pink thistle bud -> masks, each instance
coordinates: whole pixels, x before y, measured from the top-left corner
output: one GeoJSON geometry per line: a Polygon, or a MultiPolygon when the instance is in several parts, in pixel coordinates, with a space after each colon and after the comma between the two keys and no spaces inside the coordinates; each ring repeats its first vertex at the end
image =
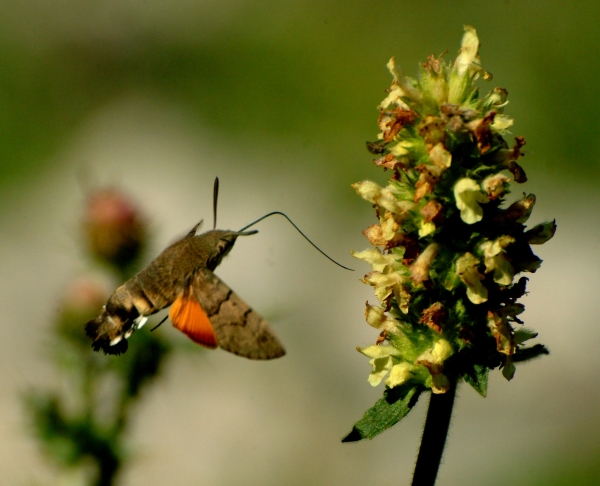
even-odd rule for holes
{"type": "Polygon", "coordinates": [[[83,226],[91,253],[100,260],[122,269],[131,265],[139,256],[144,245],[146,237],[146,225],[138,209],[124,193],[114,188],[96,190],[89,198],[86,207],[83,226]]]}

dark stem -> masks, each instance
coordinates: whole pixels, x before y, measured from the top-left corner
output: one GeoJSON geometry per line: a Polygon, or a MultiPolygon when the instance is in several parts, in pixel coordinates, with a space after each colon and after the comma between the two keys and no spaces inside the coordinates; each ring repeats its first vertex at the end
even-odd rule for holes
{"type": "Polygon", "coordinates": [[[451,382],[451,387],[445,394],[437,394],[431,393],[431,396],[418,457],[416,463],[413,478],[412,486],[434,486],[438,471],[440,465],[449,428],[456,392],[456,382],[451,382]]]}

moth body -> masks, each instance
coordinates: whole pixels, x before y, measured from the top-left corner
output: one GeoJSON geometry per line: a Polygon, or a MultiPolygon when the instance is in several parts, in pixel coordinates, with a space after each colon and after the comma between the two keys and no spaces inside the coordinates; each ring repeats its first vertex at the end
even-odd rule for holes
{"type": "Polygon", "coordinates": [[[174,326],[198,344],[211,348],[220,347],[233,353],[253,359],[270,359],[283,356],[285,351],[265,320],[256,313],[212,272],[231,250],[238,236],[254,234],[220,230],[214,230],[195,236],[197,225],[185,237],[168,247],[143,270],[115,290],[98,316],[85,325],[86,333],[93,340],[92,346],[95,351],[103,350],[107,354],[122,354],[128,349],[127,338],[144,324],[147,317],[171,305],[169,316],[174,326]]]}

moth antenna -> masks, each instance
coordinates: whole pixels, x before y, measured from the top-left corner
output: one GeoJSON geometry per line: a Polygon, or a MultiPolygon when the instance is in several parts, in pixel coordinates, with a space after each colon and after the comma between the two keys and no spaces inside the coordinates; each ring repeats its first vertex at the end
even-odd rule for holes
{"type": "Polygon", "coordinates": [[[199,223],[197,223],[187,235],[188,237],[192,237],[195,236],[198,229],[201,225],[202,225],[203,221],[202,219],[199,223]]]}
{"type": "Polygon", "coordinates": [[[216,228],[217,216],[217,205],[218,199],[219,185],[219,181],[218,177],[216,177],[214,182],[213,195],[213,230],[217,229],[216,228]]]}
{"type": "Polygon", "coordinates": [[[239,232],[242,232],[247,229],[270,216],[275,215],[280,215],[286,218],[291,225],[316,249],[329,260],[334,263],[340,267],[350,271],[354,271],[354,269],[349,268],[339,263],[332,258],[323,251],[304,234],[300,229],[284,212],[275,211],[265,215],[251,223],[242,228],[239,232]]]}
{"type": "Polygon", "coordinates": [[[168,317],[168,313],[159,323],[150,330],[150,332],[154,331],[156,329],[165,322],[168,317]]]}

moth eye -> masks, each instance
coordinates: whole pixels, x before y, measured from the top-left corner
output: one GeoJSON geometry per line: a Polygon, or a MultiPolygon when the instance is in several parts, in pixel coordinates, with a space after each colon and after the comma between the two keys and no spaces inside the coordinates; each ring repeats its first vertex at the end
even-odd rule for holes
{"type": "Polygon", "coordinates": [[[229,246],[227,241],[221,239],[217,245],[217,249],[219,254],[223,253],[228,247],[229,246]]]}

